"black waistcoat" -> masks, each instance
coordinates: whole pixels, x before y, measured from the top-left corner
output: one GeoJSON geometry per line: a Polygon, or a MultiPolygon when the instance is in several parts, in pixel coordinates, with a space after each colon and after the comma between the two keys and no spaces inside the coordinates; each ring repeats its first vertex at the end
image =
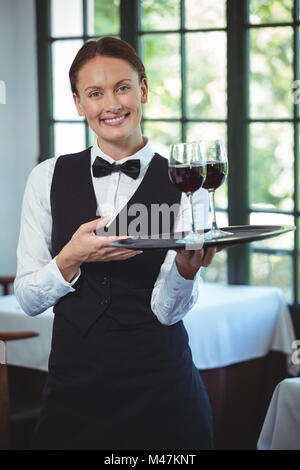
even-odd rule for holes
{"type": "MultiPolygon", "coordinates": [[[[94,323],[101,321],[105,317],[110,317],[122,327],[129,328],[159,321],[152,312],[150,305],[152,290],[166,255],[166,251],[156,250],[145,252],[130,259],[122,261],[83,263],[81,267],[81,275],[73,287],[75,291],[61,298],[54,308],[54,313],[63,315],[67,321],[83,334],[87,334],[94,323]]],[[[67,243],[81,224],[97,219],[96,213],[97,205],[90,170],[90,148],[80,153],[60,156],[57,160],[52,180],[51,193],[51,209],[53,222],[52,231],[52,257],[56,256],[67,243]]],[[[181,193],[169,180],[167,159],[155,154],[140,185],[127,204],[117,216],[117,220],[135,204],[143,204],[147,209],[149,215],[148,224],[149,233],[151,233],[151,205],[167,204],[171,207],[174,203],[179,208],[181,193]]],[[[127,215],[128,227],[136,215],[127,215]]],[[[172,232],[174,224],[174,218],[169,225],[172,232]]],[[[159,233],[163,232],[161,223],[159,233]]]]}

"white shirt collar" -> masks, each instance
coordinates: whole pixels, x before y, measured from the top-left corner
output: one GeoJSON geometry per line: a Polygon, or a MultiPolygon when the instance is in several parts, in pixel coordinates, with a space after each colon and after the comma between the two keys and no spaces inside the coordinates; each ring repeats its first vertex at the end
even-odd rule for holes
{"type": "MultiPolygon", "coordinates": [[[[143,136],[145,143],[144,147],[134,154],[130,156],[124,158],[120,160],[120,163],[123,163],[129,159],[133,158],[140,159],[141,165],[141,170],[147,166],[148,166],[153,156],[153,152],[151,146],[150,141],[147,137],[143,136]]],[[[113,158],[105,154],[99,147],[96,139],[91,149],[91,166],[98,155],[100,157],[111,163],[117,162],[113,158]]]]}

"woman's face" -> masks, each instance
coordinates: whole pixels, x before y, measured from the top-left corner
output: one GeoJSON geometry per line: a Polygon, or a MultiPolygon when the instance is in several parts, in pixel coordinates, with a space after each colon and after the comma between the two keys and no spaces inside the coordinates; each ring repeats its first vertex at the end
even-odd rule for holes
{"type": "Polygon", "coordinates": [[[135,69],[126,61],[122,59],[102,56],[97,56],[83,65],[77,76],[77,88],[79,96],[73,95],[79,116],[85,116],[91,129],[98,135],[101,148],[104,152],[116,146],[133,149],[141,144],[142,138],[140,124],[142,113],[142,104],[147,102],[148,88],[145,78],[141,83],[135,69]]]}

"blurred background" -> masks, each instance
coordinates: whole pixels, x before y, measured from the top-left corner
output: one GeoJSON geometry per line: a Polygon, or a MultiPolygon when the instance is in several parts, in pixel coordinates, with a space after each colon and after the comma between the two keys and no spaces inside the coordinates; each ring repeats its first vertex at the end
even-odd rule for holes
{"type": "Polygon", "coordinates": [[[68,70],[77,51],[86,40],[106,35],[120,37],[134,45],[145,64],[149,83],[149,103],[144,106],[143,133],[150,137],[153,149],[166,157],[170,143],[206,138],[221,138],[225,142],[229,161],[229,175],[225,184],[216,192],[219,226],[255,224],[296,225],[297,231],[266,241],[221,252],[205,275],[206,282],[276,286],[281,288],[293,311],[297,310],[299,302],[299,109],[297,92],[299,75],[299,0],[128,0],[0,0],[0,79],[6,84],[6,103],[0,105],[0,198],[1,229],[0,236],[0,275],[14,275],[16,268],[16,252],[22,196],[29,172],[40,161],[53,156],[82,150],[93,143],[94,136],[83,119],[77,116],[68,81],[68,70]]]}

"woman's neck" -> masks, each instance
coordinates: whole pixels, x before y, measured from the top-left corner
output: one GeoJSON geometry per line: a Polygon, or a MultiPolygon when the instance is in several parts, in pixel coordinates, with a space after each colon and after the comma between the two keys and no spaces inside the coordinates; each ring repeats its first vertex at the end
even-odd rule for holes
{"type": "Polygon", "coordinates": [[[98,137],[97,140],[98,147],[102,150],[101,151],[112,158],[117,161],[127,157],[133,155],[139,151],[140,149],[144,147],[146,143],[146,138],[145,140],[141,134],[140,140],[133,142],[135,143],[129,142],[124,146],[124,142],[108,142],[103,140],[98,137]]]}

